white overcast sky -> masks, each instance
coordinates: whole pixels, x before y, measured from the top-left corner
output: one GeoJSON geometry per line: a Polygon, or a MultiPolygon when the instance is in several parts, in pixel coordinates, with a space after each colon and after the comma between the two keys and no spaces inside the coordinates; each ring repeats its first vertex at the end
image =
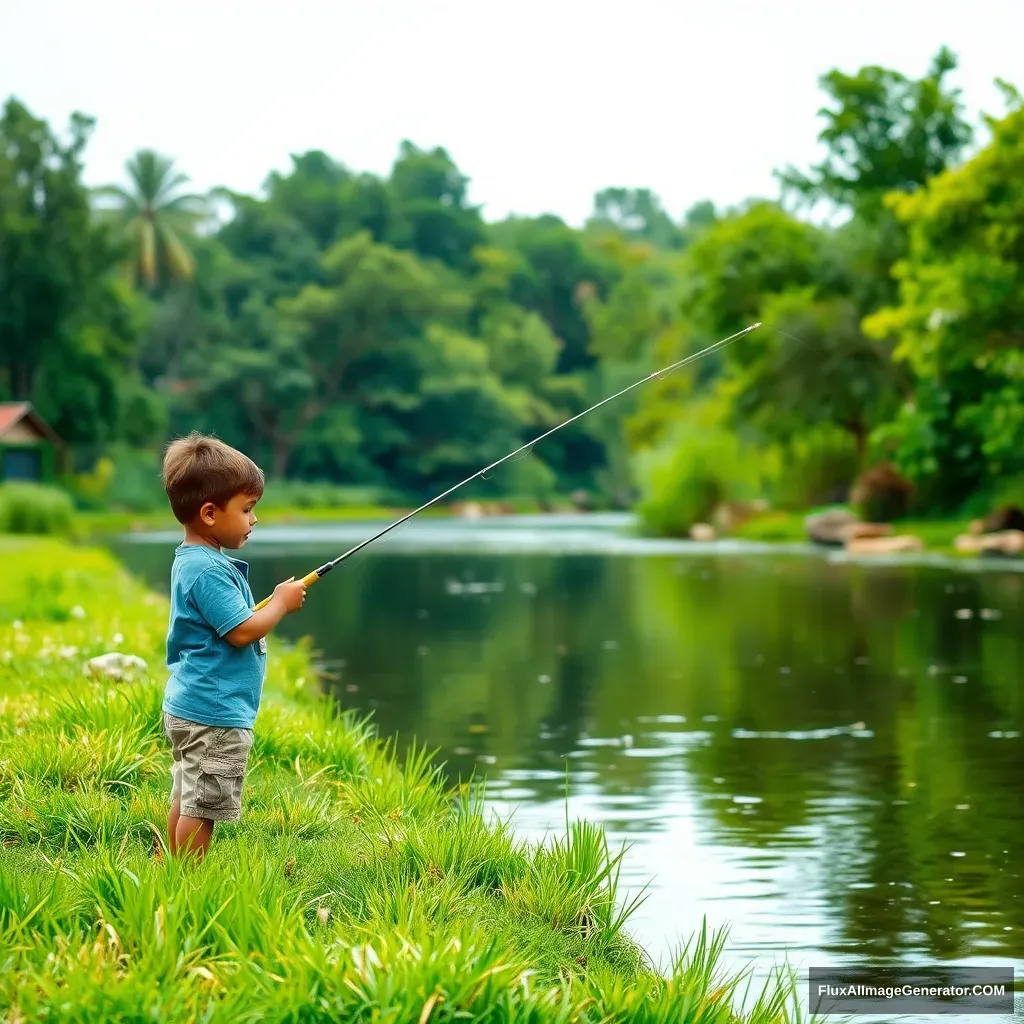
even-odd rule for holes
{"type": "Polygon", "coordinates": [[[609,185],[651,187],[674,216],[705,196],[726,205],[753,195],[777,195],[771,171],[791,161],[803,167],[817,155],[819,76],[834,65],[850,71],[875,62],[917,77],[944,42],[961,57],[956,77],[970,111],[1004,112],[992,80],[1002,76],[1024,89],[1024,0],[546,0],[333,0],[122,2],[111,0],[0,0],[0,101],[13,94],[61,130],[73,108],[98,118],[86,159],[89,184],[121,180],[124,161],[136,148],[154,147],[173,156],[199,190],[218,185],[258,192],[270,168],[287,168],[290,152],[322,148],[353,169],[387,173],[403,137],[423,146],[443,145],[471,180],[470,195],[488,218],[553,211],[576,225],[587,216],[594,192],[609,185]]]}

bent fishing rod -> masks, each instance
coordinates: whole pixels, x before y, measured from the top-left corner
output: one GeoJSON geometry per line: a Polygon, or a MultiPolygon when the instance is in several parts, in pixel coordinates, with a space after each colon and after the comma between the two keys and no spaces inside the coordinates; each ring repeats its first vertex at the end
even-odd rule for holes
{"type": "MultiPolygon", "coordinates": [[[[552,434],[598,408],[622,396],[634,388],[655,378],[662,379],[668,374],[723,348],[762,325],[759,321],[734,334],[637,381],[618,392],[600,401],[556,426],[458,483],[361,542],[331,561],[325,563],[305,576],[302,581],[307,587],[318,581],[336,566],[368,545],[465,485],[478,478],[484,478],[490,471],[532,447],[552,434]]],[[[256,612],[266,606],[272,598],[272,594],[255,606],[256,612]]]]}

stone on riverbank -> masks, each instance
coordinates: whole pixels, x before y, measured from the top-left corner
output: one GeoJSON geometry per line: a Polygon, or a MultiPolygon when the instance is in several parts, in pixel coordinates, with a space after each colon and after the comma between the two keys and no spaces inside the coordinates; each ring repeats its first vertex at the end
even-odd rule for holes
{"type": "Polygon", "coordinates": [[[993,533],[972,533],[957,536],[954,542],[956,550],[967,553],[988,553],[1000,555],[1020,555],[1024,550],[1024,530],[1006,530],[993,533]]]}
{"type": "Polygon", "coordinates": [[[859,517],[850,512],[843,510],[831,510],[824,512],[810,515],[805,518],[804,523],[809,539],[814,543],[821,545],[838,547],[843,545],[846,541],[846,531],[851,527],[861,523],[859,517]]]}
{"type": "Polygon", "coordinates": [[[865,536],[851,537],[846,544],[846,551],[852,554],[881,554],[919,552],[924,550],[924,545],[920,538],[912,535],[899,535],[895,536],[865,536]]]}

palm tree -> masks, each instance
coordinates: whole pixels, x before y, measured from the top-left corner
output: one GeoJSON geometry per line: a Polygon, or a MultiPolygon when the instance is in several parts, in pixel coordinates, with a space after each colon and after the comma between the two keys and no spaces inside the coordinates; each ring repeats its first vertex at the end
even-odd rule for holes
{"type": "Polygon", "coordinates": [[[130,188],[112,185],[96,190],[96,195],[113,201],[113,205],[101,211],[117,223],[133,246],[132,271],[150,289],[165,280],[191,280],[195,271],[195,260],[186,242],[209,212],[202,196],[178,192],[190,180],[186,175],[174,170],[173,160],[150,150],[140,150],[125,164],[130,188]]]}

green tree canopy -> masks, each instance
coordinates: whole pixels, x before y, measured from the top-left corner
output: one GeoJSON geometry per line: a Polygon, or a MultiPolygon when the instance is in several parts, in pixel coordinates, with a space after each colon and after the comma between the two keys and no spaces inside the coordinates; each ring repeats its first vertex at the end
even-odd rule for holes
{"type": "Polygon", "coordinates": [[[72,115],[68,141],[62,141],[21,103],[11,98],[0,115],[0,383],[8,398],[33,401],[68,442],[89,442],[111,436],[119,421],[119,380],[124,380],[135,329],[131,300],[111,277],[119,253],[92,221],[88,192],[81,180],[82,158],[94,121],[79,114],[72,115]]]}
{"type": "Polygon", "coordinates": [[[873,337],[896,340],[895,358],[915,373],[916,389],[893,424],[880,431],[880,440],[890,444],[899,463],[946,505],[985,482],[1024,472],[1024,327],[1024,251],[1021,244],[1021,226],[1024,222],[1024,109],[1018,108],[1001,120],[991,121],[992,141],[964,166],[943,172],[914,194],[893,194],[888,203],[910,234],[909,254],[896,268],[900,301],[869,318],[864,326],[873,337]]]}

